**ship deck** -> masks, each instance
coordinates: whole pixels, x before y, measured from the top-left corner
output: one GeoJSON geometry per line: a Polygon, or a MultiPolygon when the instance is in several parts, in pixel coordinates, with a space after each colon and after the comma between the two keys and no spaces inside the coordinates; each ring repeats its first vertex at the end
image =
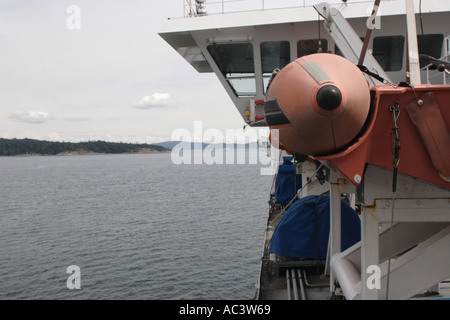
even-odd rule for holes
{"type": "Polygon", "coordinates": [[[305,259],[299,258],[278,256],[268,249],[273,231],[283,214],[283,207],[277,203],[272,201],[271,210],[270,208],[269,213],[264,246],[264,253],[261,265],[261,270],[256,299],[261,300],[329,300],[333,298],[332,294],[329,289],[330,278],[326,273],[326,260],[305,259]]]}
{"type": "MultiPolygon", "coordinates": [[[[278,256],[268,249],[273,232],[276,226],[283,214],[283,207],[272,199],[267,224],[264,247],[264,251],[255,299],[258,300],[346,300],[338,287],[333,293],[330,287],[330,278],[326,260],[317,260],[278,256]]],[[[409,300],[450,300],[450,279],[448,279],[420,294],[414,296],[409,300]]]]}

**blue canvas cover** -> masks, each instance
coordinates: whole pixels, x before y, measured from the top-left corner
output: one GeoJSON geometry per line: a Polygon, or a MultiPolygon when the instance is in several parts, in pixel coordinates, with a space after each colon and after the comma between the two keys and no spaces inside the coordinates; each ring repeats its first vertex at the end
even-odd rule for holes
{"type": "Polygon", "coordinates": [[[284,161],[282,165],[279,165],[276,179],[275,184],[275,189],[274,196],[276,200],[280,203],[285,206],[293,199],[297,191],[301,188],[302,180],[302,176],[297,174],[296,173],[296,168],[292,161],[292,157],[284,157],[284,161]]]}
{"type": "MultiPolygon", "coordinates": [[[[330,222],[329,210],[330,204],[329,196],[308,196],[294,202],[285,213],[281,219],[275,230],[270,243],[270,249],[276,254],[282,256],[316,259],[325,259],[327,254],[328,240],[329,236],[330,222]]],[[[342,201],[341,214],[341,224],[342,230],[341,243],[341,247],[343,251],[357,242],[361,240],[360,219],[354,210],[342,201]]]]}

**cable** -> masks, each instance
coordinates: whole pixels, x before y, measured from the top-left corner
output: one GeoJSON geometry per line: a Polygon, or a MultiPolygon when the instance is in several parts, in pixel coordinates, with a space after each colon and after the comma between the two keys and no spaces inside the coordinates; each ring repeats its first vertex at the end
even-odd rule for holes
{"type": "Polygon", "coordinates": [[[419,15],[420,19],[421,31],[422,35],[424,34],[423,29],[422,13],[422,0],[420,0],[419,3],[419,15]]]}

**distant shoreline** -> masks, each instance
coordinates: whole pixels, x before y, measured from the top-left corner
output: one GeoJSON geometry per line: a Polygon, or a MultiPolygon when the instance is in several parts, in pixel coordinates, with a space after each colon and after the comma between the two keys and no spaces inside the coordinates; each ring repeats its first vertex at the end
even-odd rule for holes
{"type": "Polygon", "coordinates": [[[137,154],[160,154],[167,153],[171,152],[169,150],[165,151],[149,150],[140,150],[133,152],[111,153],[105,153],[95,152],[83,150],[79,150],[77,151],[63,152],[56,154],[45,154],[33,153],[29,153],[10,155],[0,155],[0,157],[33,157],[38,156],[42,157],[51,156],[74,156],[93,155],[91,156],[100,155],[114,155],[137,154]]]}
{"type": "Polygon", "coordinates": [[[57,142],[28,139],[8,139],[0,138],[0,156],[47,156],[45,155],[62,156],[91,155],[110,154],[141,154],[162,153],[169,152],[170,150],[162,146],[150,144],[143,144],[121,143],[101,141],[93,141],[73,143],[71,142],[57,142]]]}
{"type": "MultiPolygon", "coordinates": [[[[124,143],[116,142],[97,141],[77,142],[57,142],[41,140],[27,139],[8,139],[0,138],[0,157],[5,156],[59,156],[93,155],[112,154],[142,154],[165,153],[171,152],[176,147],[183,150],[204,150],[208,147],[212,147],[221,150],[226,150],[230,149],[239,150],[257,150],[261,148],[259,142],[239,143],[229,144],[223,143],[186,142],[180,141],[169,141],[152,144],[124,143]]],[[[271,147],[268,144],[265,148],[271,147]]]]}
{"type": "Polygon", "coordinates": [[[96,155],[117,154],[148,154],[165,153],[169,152],[168,150],[164,151],[160,151],[153,149],[147,148],[143,148],[135,151],[119,153],[102,153],[89,151],[85,150],[81,150],[66,152],[62,152],[58,154],[55,155],[58,156],[68,156],[87,155],[96,155]]]}

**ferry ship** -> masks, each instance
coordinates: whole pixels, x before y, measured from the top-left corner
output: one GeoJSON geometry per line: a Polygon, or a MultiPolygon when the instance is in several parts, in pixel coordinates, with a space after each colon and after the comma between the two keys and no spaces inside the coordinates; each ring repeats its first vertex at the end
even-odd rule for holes
{"type": "Polygon", "coordinates": [[[328,300],[333,299],[366,300],[445,299],[449,294],[450,261],[450,107],[449,63],[450,47],[450,2],[442,0],[429,1],[413,0],[337,1],[326,2],[305,1],[294,7],[281,7],[286,1],[259,1],[255,9],[255,1],[226,1],[184,0],[185,17],[169,18],[159,35],[200,73],[215,73],[247,126],[270,128],[271,149],[279,151],[273,159],[277,167],[271,192],[260,274],[255,276],[256,285],[255,300],[328,300]]]}

